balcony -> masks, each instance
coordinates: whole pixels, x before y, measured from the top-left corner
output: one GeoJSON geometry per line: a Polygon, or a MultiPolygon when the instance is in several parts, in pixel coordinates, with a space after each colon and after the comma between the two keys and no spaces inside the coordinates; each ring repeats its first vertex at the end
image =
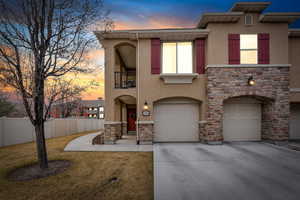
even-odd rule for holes
{"type": "Polygon", "coordinates": [[[135,88],[136,86],[136,71],[127,71],[125,72],[115,72],[114,76],[115,84],[115,88],[120,89],[135,88]]]}

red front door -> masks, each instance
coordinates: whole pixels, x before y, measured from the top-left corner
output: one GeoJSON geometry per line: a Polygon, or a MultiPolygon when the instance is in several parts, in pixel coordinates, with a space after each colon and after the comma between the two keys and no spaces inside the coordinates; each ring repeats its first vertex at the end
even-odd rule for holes
{"type": "Polygon", "coordinates": [[[136,108],[128,108],[127,111],[127,119],[128,127],[128,131],[136,131],[136,123],[135,125],[136,119],[136,108]]]}

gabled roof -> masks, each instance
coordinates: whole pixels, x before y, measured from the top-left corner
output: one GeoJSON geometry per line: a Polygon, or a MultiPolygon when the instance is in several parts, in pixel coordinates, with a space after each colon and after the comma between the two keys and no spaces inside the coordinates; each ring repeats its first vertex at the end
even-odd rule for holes
{"type": "Polygon", "coordinates": [[[204,28],[206,27],[208,23],[234,23],[238,21],[243,14],[243,12],[222,12],[224,13],[219,12],[217,13],[204,13],[200,19],[197,25],[198,28],[204,28]]]}
{"type": "Polygon", "coordinates": [[[268,7],[271,3],[272,2],[238,2],[233,5],[233,7],[228,11],[233,12],[253,12],[260,13],[268,7]]]}

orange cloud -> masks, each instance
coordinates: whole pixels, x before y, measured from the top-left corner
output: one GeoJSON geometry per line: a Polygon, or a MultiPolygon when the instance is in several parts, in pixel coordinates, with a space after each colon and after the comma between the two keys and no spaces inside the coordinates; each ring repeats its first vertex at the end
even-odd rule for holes
{"type": "Polygon", "coordinates": [[[91,49],[85,56],[84,58],[88,60],[94,64],[100,65],[104,65],[104,49],[91,49]]]}
{"type": "Polygon", "coordinates": [[[140,29],[154,29],[173,28],[187,28],[194,27],[194,23],[190,20],[178,18],[176,18],[172,16],[152,16],[150,17],[144,18],[143,22],[129,21],[130,22],[126,21],[119,20],[114,22],[115,26],[115,30],[121,30],[140,29]]]}

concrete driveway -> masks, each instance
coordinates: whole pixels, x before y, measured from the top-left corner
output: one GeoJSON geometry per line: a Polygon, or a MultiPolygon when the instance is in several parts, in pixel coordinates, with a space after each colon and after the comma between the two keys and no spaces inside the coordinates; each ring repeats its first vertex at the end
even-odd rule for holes
{"type": "Polygon", "coordinates": [[[221,145],[189,144],[154,144],[154,186],[155,200],[176,200],[180,199],[185,200],[218,200],[222,199],[227,200],[277,200],[300,200],[300,152],[286,149],[269,144],[250,142],[240,142],[238,143],[229,143],[221,145]]]}

